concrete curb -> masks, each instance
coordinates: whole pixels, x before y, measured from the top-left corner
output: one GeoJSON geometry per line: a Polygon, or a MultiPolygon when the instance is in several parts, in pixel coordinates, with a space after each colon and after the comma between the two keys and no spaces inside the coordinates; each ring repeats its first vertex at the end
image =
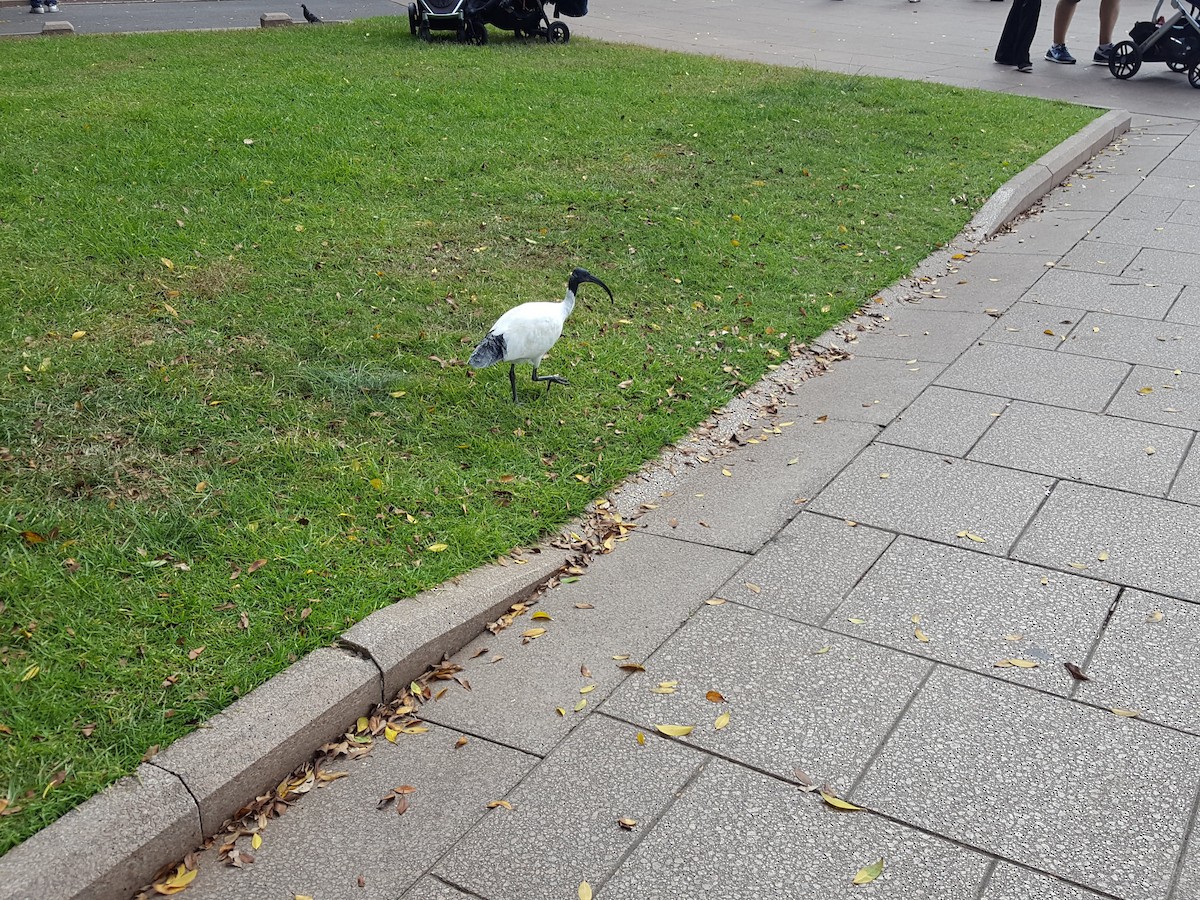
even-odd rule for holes
{"type": "MultiPolygon", "coordinates": [[[[544,546],[527,553],[525,564],[483,566],[444,585],[376,612],[348,630],[337,648],[319,648],[139,768],[137,772],[106,789],[0,858],[0,900],[47,900],[51,898],[125,898],[150,881],[158,870],[185,856],[241,808],[309,760],[320,745],[338,736],[374,704],[389,698],[444,655],[459,650],[511,604],[529,597],[568,561],[569,552],[544,546]]],[[[1128,129],[1132,116],[1118,109],[1100,117],[1002,186],[965,228],[959,240],[984,241],[1029,208],[1069,174],[1128,129]]],[[[916,272],[945,263],[948,250],[933,254],[916,272]]]]}
{"type": "Polygon", "coordinates": [[[242,808],[311,759],[317,748],[344,733],[358,717],[395,693],[440,658],[466,644],[512,604],[527,598],[568,562],[569,552],[545,546],[525,552],[523,564],[484,566],[450,582],[376,612],[349,630],[338,648],[318,648],[138,768],[137,772],[102,791],[0,858],[0,900],[126,900],[163,868],[190,852],[242,808]]]}
{"type": "Polygon", "coordinates": [[[1119,136],[1129,130],[1132,115],[1126,110],[1111,110],[1056,147],[1006,183],[987,201],[967,226],[963,233],[970,239],[981,241],[991,237],[1028,209],[1072,172],[1119,136]]]}

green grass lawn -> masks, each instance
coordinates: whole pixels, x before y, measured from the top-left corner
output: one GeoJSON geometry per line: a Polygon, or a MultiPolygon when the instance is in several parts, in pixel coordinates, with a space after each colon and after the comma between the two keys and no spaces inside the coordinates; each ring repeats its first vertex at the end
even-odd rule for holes
{"type": "Polygon", "coordinates": [[[557,47],[498,38],[485,48],[416,42],[401,17],[337,27],[6,42],[0,58],[0,352],[0,553],[0,852],[23,839],[269,677],[371,612],[539,538],[766,371],[954,236],[993,189],[1099,113],[1093,109],[921,84],[828,75],[577,41],[557,47]],[[522,370],[522,405],[510,404],[505,366],[474,373],[462,363],[499,313],[519,301],[560,298],[572,267],[586,266],[614,290],[616,303],[589,287],[543,371],[572,379],[542,401],[522,370]]]}

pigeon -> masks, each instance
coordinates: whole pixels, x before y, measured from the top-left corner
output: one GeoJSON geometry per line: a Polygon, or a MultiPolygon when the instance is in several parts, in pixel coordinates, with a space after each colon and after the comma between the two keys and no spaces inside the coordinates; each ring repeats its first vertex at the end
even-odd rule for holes
{"type": "Polygon", "coordinates": [[[310,11],[305,4],[301,4],[301,6],[305,20],[310,23],[315,24],[322,23],[323,21],[320,17],[310,11]]]}

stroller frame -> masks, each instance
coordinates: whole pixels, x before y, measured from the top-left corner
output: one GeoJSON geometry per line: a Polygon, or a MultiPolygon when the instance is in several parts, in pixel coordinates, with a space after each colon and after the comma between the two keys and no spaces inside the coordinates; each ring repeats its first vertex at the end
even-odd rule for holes
{"type": "Polygon", "coordinates": [[[516,37],[537,37],[552,43],[567,43],[570,38],[570,30],[564,22],[558,21],[561,4],[567,15],[586,15],[586,0],[572,0],[568,6],[566,0],[414,0],[408,4],[409,32],[428,42],[432,30],[454,30],[458,41],[481,45],[487,42],[487,24],[513,32],[516,37]],[[554,22],[547,14],[545,5],[554,2],[554,22]]]}
{"type": "Polygon", "coordinates": [[[1138,22],[1129,34],[1135,39],[1115,44],[1109,60],[1109,71],[1118,79],[1128,79],[1139,71],[1143,62],[1164,62],[1172,72],[1187,72],[1191,86],[1200,89],[1200,7],[1197,0],[1185,0],[1192,10],[1185,10],[1180,0],[1169,0],[1169,4],[1175,11],[1168,19],[1160,15],[1167,0],[1158,0],[1150,22],[1138,22]]]}

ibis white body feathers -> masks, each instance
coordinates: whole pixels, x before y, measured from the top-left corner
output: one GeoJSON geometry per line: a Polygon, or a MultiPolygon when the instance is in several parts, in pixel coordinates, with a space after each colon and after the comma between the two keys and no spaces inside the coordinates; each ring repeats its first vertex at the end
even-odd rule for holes
{"type": "Polygon", "coordinates": [[[546,381],[548,391],[552,383],[567,385],[569,381],[560,375],[538,375],[538,366],[562,334],[564,322],[573,310],[579,285],[586,282],[597,283],[612,297],[612,293],[602,281],[581,268],[576,268],[571,274],[563,302],[530,302],[518,305],[504,313],[495,323],[469,358],[469,364],[476,368],[485,368],[501,361],[510,363],[509,374],[513,401],[517,399],[516,391],[515,368],[516,363],[528,363],[533,367],[532,381],[546,381]]]}

